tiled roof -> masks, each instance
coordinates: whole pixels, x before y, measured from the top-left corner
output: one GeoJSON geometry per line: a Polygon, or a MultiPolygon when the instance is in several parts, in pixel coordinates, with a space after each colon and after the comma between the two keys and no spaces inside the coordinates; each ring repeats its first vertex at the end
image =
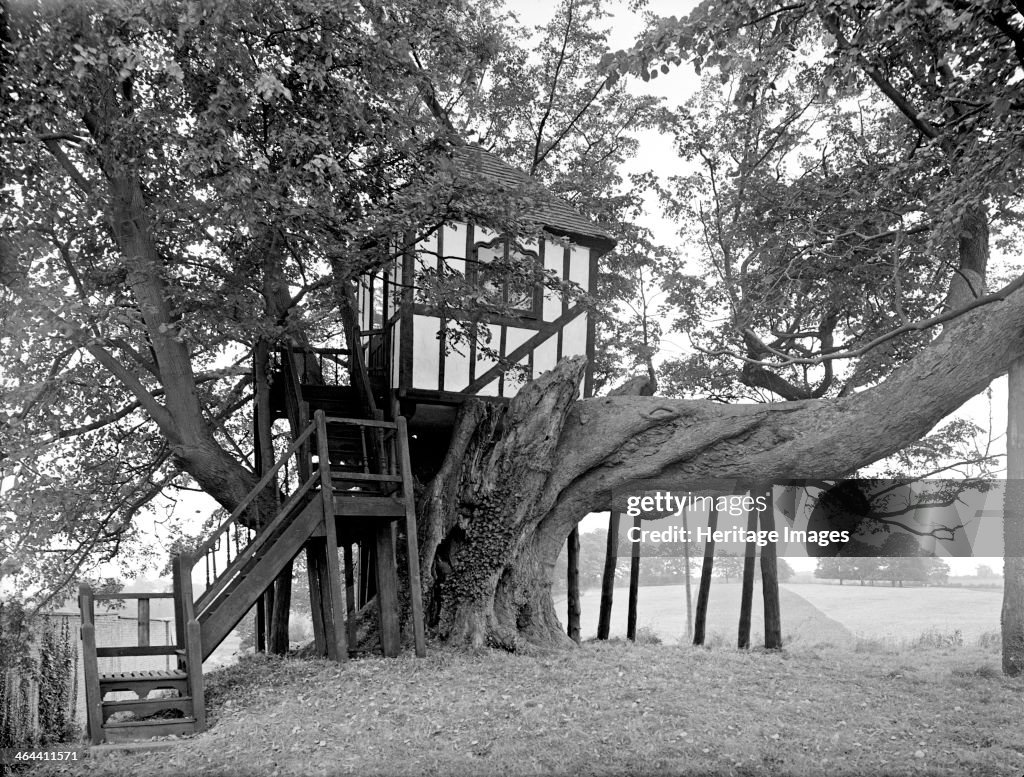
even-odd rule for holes
{"type": "MultiPolygon", "coordinates": [[[[581,214],[572,206],[555,195],[544,190],[547,195],[530,216],[551,231],[569,236],[581,237],[598,244],[606,250],[610,250],[616,241],[610,234],[581,214]]],[[[495,181],[503,190],[513,192],[537,186],[538,182],[525,173],[511,166],[492,153],[475,146],[459,146],[454,150],[453,158],[459,170],[495,181]]]]}

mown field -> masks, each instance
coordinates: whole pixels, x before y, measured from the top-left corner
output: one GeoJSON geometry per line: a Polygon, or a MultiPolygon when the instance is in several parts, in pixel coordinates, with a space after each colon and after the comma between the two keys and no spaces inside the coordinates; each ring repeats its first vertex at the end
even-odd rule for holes
{"type": "MultiPolygon", "coordinates": [[[[893,588],[886,586],[835,585],[822,583],[783,585],[779,588],[784,640],[788,643],[851,645],[856,638],[889,640],[894,642],[913,641],[926,632],[949,634],[959,630],[965,642],[976,642],[982,635],[998,631],[1002,591],[991,589],[948,588],[893,588]]],[[[686,603],[684,586],[641,587],[638,598],[638,625],[649,629],[667,644],[677,643],[685,632],[686,603]]],[[[711,587],[708,616],[708,633],[729,644],[735,643],[740,602],[741,585],[716,580],[711,587]]],[[[582,595],[581,634],[585,640],[596,635],[600,596],[600,590],[590,589],[582,595]]],[[[615,588],[611,636],[624,636],[626,628],[628,588],[615,588]]],[[[752,630],[754,634],[763,634],[763,606],[759,583],[755,586],[752,630]]],[[[564,595],[555,601],[561,618],[565,617],[565,599],[564,595]]],[[[693,597],[696,602],[696,588],[694,584],[693,597]]]]}
{"type": "Polygon", "coordinates": [[[210,674],[211,731],[158,753],[86,759],[70,772],[48,766],[39,775],[59,774],[163,777],[177,775],[698,775],[741,777],[760,775],[901,775],[1019,777],[1024,771],[1024,681],[1005,679],[998,670],[998,654],[976,648],[895,650],[873,646],[854,651],[806,646],[775,652],[622,643],[616,641],[542,655],[513,655],[489,650],[474,656],[432,647],[427,658],[362,659],[339,666],[328,662],[255,658],[210,674]]]}

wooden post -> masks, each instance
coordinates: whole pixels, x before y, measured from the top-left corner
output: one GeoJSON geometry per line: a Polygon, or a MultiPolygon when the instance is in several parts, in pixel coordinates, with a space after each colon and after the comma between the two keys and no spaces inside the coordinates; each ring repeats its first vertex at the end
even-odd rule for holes
{"type": "Polygon", "coordinates": [[[708,522],[709,538],[705,544],[705,548],[698,594],[694,631],[694,645],[703,645],[705,640],[706,620],[711,580],[713,569],[715,542],[712,536],[717,529],[718,514],[715,508],[710,509],[708,522]]]}
{"type": "Polygon", "coordinates": [[[325,416],[323,410],[317,410],[315,414],[317,449],[321,487],[321,496],[325,534],[326,563],[324,567],[327,579],[327,585],[321,589],[322,600],[327,603],[323,608],[328,657],[339,662],[347,661],[348,655],[348,646],[345,629],[343,625],[342,604],[341,575],[339,570],[337,528],[334,511],[333,492],[328,451],[328,443],[325,416]]]}
{"type": "Polygon", "coordinates": [[[100,744],[105,740],[102,725],[102,698],[99,681],[94,620],[93,592],[88,584],[82,583],[79,590],[79,601],[81,617],[81,637],[83,645],[83,666],[87,716],[88,733],[92,744],[100,744]]]}
{"type": "Polygon", "coordinates": [[[597,635],[598,639],[606,641],[609,637],[614,591],[615,573],[617,562],[617,558],[619,523],[619,514],[613,509],[610,513],[606,549],[605,563],[602,578],[602,587],[597,635]]]}
{"type": "MultiPolygon", "coordinates": [[[[270,385],[268,372],[269,346],[266,340],[260,339],[257,343],[254,353],[255,405],[254,410],[254,454],[256,475],[260,477],[274,464],[274,453],[272,445],[272,415],[270,403],[270,385]]],[[[273,585],[266,593],[261,595],[256,604],[255,647],[258,652],[268,652],[268,628],[272,611],[273,585]]],[[[273,516],[259,514],[257,529],[269,522],[273,516]]],[[[179,644],[183,645],[185,640],[184,627],[185,622],[182,618],[179,644]]],[[[276,484],[270,487],[276,491],[276,484]]]]}
{"type": "Polygon", "coordinates": [[[182,585],[181,589],[183,614],[186,619],[185,628],[185,652],[189,694],[192,699],[193,715],[196,733],[205,730],[205,703],[202,661],[201,629],[195,617],[193,605],[193,594],[191,582],[192,558],[187,554],[180,554],[177,559],[182,571],[181,575],[182,585]]]}
{"type": "MultiPolygon", "coordinates": [[[[782,642],[781,618],[777,572],[777,544],[770,542],[761,549],[762,592],[764,601],[765,647],[769,649],[782,649],[782,642]]],[[[775,531],[773,489],[769,484],[764,490],[767,501],[767,509],[760,513],[760,528],[765,531],[775,531]]]]}
{"type": "Polygon", "coordinates": [[[182,570],[176,555],[172,560],[172,586],[174,615],[175,641],[175,645],[179,646],[183,646],[185,642],[184,623],[184,618],[182,606],[182,587],[181,580],[182,570]]]}
{"type": "Polygon", "coordinates": [[[147,598],[141,598],[137,600],[137,642],[139,646],[150,646],[150,600],[147,598]]]}
{"type": "Polygon", "coordinates": [[[579,645],[581,639],[581,629],[580,625],[581,609],[579,578],[579,562],[580,544],[578,525],[570,532],[567,543],[567,576],[568,610],[567,617],[568,623],[567,632],[569,637],[579,645]]]}
{"type": "Polygon", "coordinates": [[[348,634],[348,645],[355,645],[357,640],[355,614],[356,610],[356,583],[352,544],[347,537],[343,543],[344,577],[345,585],[346,619],[348,634]]]}
{"type": "Polygon", "coordinates": [[[358,570],[357,607],[362,608],[377,594],[375,571],[376,567],[375,552],[375,546],[372,537],[368,536],[359,540],[357,545],[358,555],[358,570]]]}
{"type": "MultiPolygon", "coordinates": [[[[627,640],[635,641],[636,635],[638,596],[640,565],[640,541],[632,542],[631,556],[629,590],[627,621],[627,640]]],[[[634,517],[633,528],[638,530],[641,526],[642,518],[638,515],[634,517]]],[[[639,532],[635,533],[639,541],[639,532]]]]}
{"type": "Polygon", "coordinates": [[[279,655],[287,654],[289,647],[289,628],[293,564],[290,560],[278,575],[273,585],[274,591],[268,642],[270,652],[279,655]]]}
{"type": "MultiPolygon", "coordinates": [[[[740,615],[738,630],[738,649],[749,649],[750,641],[753,592],[757,547],[756,542],[748,541],[746,544],[743,570],[740,615]]],[[[758,524],[758,512],[752,509],[748,512],[747,531],[756,533],[758,524]]]]}
{"type": "Polygon", "coordinates": [[[405,525],[407,549],[410,600],[413,623],[415,650],[417,657],[424,657],[426,654],[420,568],[415,505],[412,476],[411,459],[408,446],[407,423],[405,417],[399,416],[396,420],[397,427],[396,431],[399,465],[401,469],[403,494],[405,505],[405,525]]]}
{"type": "Polygon", "coordinates": [[[274,583],[272,582],[260,597],[258,606],[257,625],[257,650],[261,652],[269,652],[270,646],[270,627],[272,620],[274,593],[274,583]]]}
{"type": "Polygon", "coordinates": [[[682,513],[683,531],[684,542],[685,582],[686,608],[686,628],[685,637],[688,642],[693,638],[693,623],[692,600],[690,567],[691,561],[688,522],[688,507],[684,505],[682,513]]]}
{"type": "Polygon", "coordinates": [[[186,653],[188,664],[188,678],[189,694],[192,699],[193,715],[195,722],[195,731],[200,732],[206,729],[204,682],[202,668],[202,655],[200,625],[193,617],[186,625],[186,653]]]}
{"type": "Polygon", "coordinates": [[[320,657],[327,657],[327,645],[325,635],[325,625],[324,602],[321,589],[321,576],[320,565],[326,563],[324,544],[322,540],[318,543],[311,539],[306,543],[305,550],[308,584],[310,597],[311,615],[316,655],[320,657]]]}
{"type": "Polygon", "coordinates": [[[397,570],[394,552],[392,522],[382,522],[376,527],[375,534],[377,599],[379,611],[381,641],[383,654],[387,657],[397,657],[400,652],[400,633],[397,570]]]}

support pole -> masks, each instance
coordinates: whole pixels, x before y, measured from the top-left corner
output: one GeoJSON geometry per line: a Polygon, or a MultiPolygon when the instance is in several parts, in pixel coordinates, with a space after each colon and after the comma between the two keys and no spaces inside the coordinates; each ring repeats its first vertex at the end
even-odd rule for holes
{"type": "Polygon", "coordinates": [[[567,618],[568,623],[567,632],[569,637],[579,645],[581,638],[581,629],[580,625],[581,609],[579,578],[579,563],[580,543],[578,527],[574,527],[569,535],[567,543],[567,584],[568,600],[567,605],[568,609],[567,618]]]}
{"type": "Polygon", "coordinates": [[[356,622],[355,616],[356,610],[356,585],[353,553],[351,540],[347,536],[343,541],[344,580],[345,588],[346,618],[348,645],[357,645],[356,622]]]}
{"type": "Polygon", "coordinates": [[[694,645],[703,645],[705,641],[706,620],[711,580],[713,569],[715,542],[713,538],[714,532],[717,531],[718,514],[716,509],[711,508],[708,521],[709,538],[705,545],[705,548],[698,594],[696,614],[694,629],[694,645]]]}
{"type": "MultiPolygon", "coordinates": [[[[757,548],[756,542],[748,541],[745,548],[745,552],[742,582],[741,604],[738,631],[738,649],[748,649],[750,645],[750,639],[753,593],[757,548]]],[[[758,512],[751,509],[748,513],[747,526],[747,531],[756,533],[758,524],[758,512]]]]}
{"type": "Polygon", "coordinates": [[[691,563],[688,522],[688,507],[684,505],[682,515],[684,538],[688,538],[683,542],[685,570],[686,622],[685,638],[687,642],[691,642],[693,635],[693,608],[691,584],[691,563]]]}
{"type": "Polygon", "coordinates": [[[597,635],[598,640],[605,640],[609,638],[614,589],[615,575],[617,560],[619,521],[619,513],[612,509],[609,516],[609,525],[606,546],[605,564],[602,576],[602,587],[597,635]]]}
{"type": "MultiPolygon", "coordinates": [[[[632,542],[627,623],[627,639],[634,642],[636,637],[639,579],[640,567],[640,541],[632,542]]],[[[642,518],[638,515],[634,517],[633,528],[640,529],[642,518]]],[[[639,531],[635,534],[639,538],[639,531]]]]}
{"type": "Polygon", "coordinates": [[[321,481],[320,494],[322,505],[325,540],[325,563],[322,568],[326,573],[326,585],[321,585],[321,597],[324,603],[323,609],[328,658],[342,663],[348,659],[348,647],[342,613],[342,582],[339,567],[337,530],[334,508],[333,486],[331,478],[325,413],[318,409],[315,414],[318,466],[321,481]]]}
{"type": "MultiPolygon", "coordinates": [[[[762,592],[764,601],[765,647],[769,649],[782,649],[782,636],[777,565],[777,544],[770,542],[761,549],[761,559],[762,592]]],[[[768,508],[760,513],[760,528],[765,531],[775,531],[775,526],[773,489],[769,483],[764,490],[768,508]]]]}
{"type": "Polygon", "coordinates": [[[375,532],[377,598],[380,622],[380,635],[383,654],[387,657],[397,657],[400,652],[400,633],[397,570],[395,558],[393,536],[393,523],[380,523],[375,532]]]}
{"type": "Polygon", "coordinates": [[[397,449],[402,478],[403,496],[405,504],[405,529],[407,548],[410,601],[413,623],[415,650],[417,657],[424,657],[426,654],[419,554],[411,462],[408,443],[406,419],[400,415],[396,420],[397,449]]]}
{"type": "Polygon", "coordinates": [[[321,586],[321,564],[326,564],[326,560],[323,547],[324,543],[311,540],[306,543],[305,552],[307,575],[311,609],[311,617],[314,635],[315,652],[318,657],[327,657],[327,646],[325,634],[325,624],[324,603],[321,586]]]}

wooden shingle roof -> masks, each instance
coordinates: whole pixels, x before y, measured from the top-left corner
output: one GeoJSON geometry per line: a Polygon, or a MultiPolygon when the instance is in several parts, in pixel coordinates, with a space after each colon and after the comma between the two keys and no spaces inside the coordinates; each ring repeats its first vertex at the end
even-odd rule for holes
{"type": "MultiPolygon", "coordinates": [[[[595,223],[578,212],[573,206],[543,188],[543,195],[536,208],[529,216],[541,224],[547,231],[572,238],[576,238],[575,242],[592,245],[604,252],[612,249],[617,242],[610,234],[595,223]]],[[[476,146],[457,146],[453,153],[453,159],[459,172],[471,175],[478,180],[485,179],[493,182],[504,192],[517,192],[525,190],[536,190],[538,182],[525,173],[506,163],[494,154],[476,146]]]]}

